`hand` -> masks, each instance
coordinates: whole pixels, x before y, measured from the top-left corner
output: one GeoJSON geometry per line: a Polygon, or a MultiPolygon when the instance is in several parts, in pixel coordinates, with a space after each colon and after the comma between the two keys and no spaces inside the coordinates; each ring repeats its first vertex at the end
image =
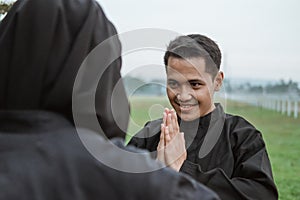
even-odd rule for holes
{"type": "Polygon", "coordinates": [[[171,140],[170,134],[171,136],[170,131],[168,127],[165,127],[165,149],[164,153],[165,161],[166,165],[172,168],[177,171],[179,171],[185,160],[186,160],[187,154],[185,146],[185,141],[183,132],[175,134],[171,140]]]}
{"type": "Polygon", "coordinates": [[[163,114],[163,123],[161,126],[161,131],[160,140],[157,149],[157,159],[164,163],[168,166],[172,168],[177,171],[179,171],[183,163],[186,159],[187,155],[185,147],[185,142],[183,133],[180,133],[179,127],[177,119],[177,116],[174,110],[170,110],[166,108],[163,114]]]}
{"type": "MultiPolygon", "coordinates": [[[[165,148],[166,144],[165,137],[165,128],[167,125],[168,124],[170,125],[172,132],[171,130],[172,135],[174,133],[173,128],[172,118],[171,114],[175,114],[174,110],[170,110],[167,108],[166,107],[163,113],[163,122],[161,125],[161,129],[160,140],[157,147],[157,160],[158,160],[163,163],[166,164],[165,157],[165,148]]],[[[177,124],[177,128],[179,131],[179,128],[177,124]]],[[[177,116],[175,118],[177,121],[177,116]]],[[[178,124],[176,120],[175,123],[177,123],[178,124]]],[[[176,131],[176,127],[175,125],[175,129],[176,131]]],[[[174,135],[170,136],[173,137],[173,136],[174,135]]]]}

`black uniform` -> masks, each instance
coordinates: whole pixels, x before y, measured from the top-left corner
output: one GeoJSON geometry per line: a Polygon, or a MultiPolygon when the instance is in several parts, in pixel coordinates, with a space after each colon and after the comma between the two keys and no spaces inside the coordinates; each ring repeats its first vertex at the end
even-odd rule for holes
{"type": "MultiPolygon", "coordinates": [[[[120,150],[125,148],[123,144],[124,131],[128,122],[128,103],[120,77],[121,58],[119,57],[107,67],[101,62],[122,51],[119,40],[113,40],[97,58],[96,66],[92,69],[105,71],[96,88],[88,87],[81,84],[77,88],[73,88],[75,79],[80,66],[84,59],[97,45],[116,34],[115,28],[105,16],[97,2],[93,0],[18,0],[0,24],[0,200],[48,200],[150,199],[205,199],[209,200],[218,199],[215,193],[187,176],[162,167],[159,163],[152,160],[146,152],[137,159],[131,159],[124,157],[120,150]],[[94,110],[86,109],[88,101],[81,101],[78,110],[72,113],[72,100],[88,96],[93,88],[96,92],[92,99],[96,101],[94,110]],[[106,137],[111,138],[113,142],[105,139],[94,131],[94,127],[85,126],[94,115],[99,123],[106,137]],[[123,166],[147,170],[149,173],[130,173],[118,170],[113,166],[123,166]],[[91,141],[98,153],[91,155],[83,144],[85,140],[91,141]],[[81,116],[87,120],[75,128],[73,114],[81,116]],[[116,165],[112,166],[98,161],[97,155],[116,165]],[[112,101],[112,93],[117,86],[117,96],[119,101],[112,101]],[[118,112],[113,114],[111,106],[118,106],[118,112]],[[81,137],[77,134],[78,130],[82,133],[81,137]]],[[[92,87],[95,80],[89,77],[79,76],[80,83],[89,83],[92,87]]],[[[142,153],[138,149],[127,147],[129,151],[142,153]]]]}
{"type": "MultiPolygon", "coordinates": [[[[185,137],[187,149],[187,158],[181,167],[180,171],[190,175],[196,180],[204,184],[213,190],[223,199],[277,199],[278,195],[276,187],[273,180],[270,162],[261,133],[246,120],[238,116],[234,116],[224,113],[220,103],[213,112],[192,122],[182,122],[179,118],[180,127],[181,131],[185,133],[185,137]]],[[[148,149],[155,157],[155,153],[159,140],[161,119],[148,122],[144,128],[129,142],[138,147],[148,149]]]]}
{"type": "MultiPolygon", "coordinates": [[[[62,116],[51,112],[39,111],[0,111],[0,200],[54,200],[58,199],[67,200],[92,200],[105,199],[109,200],[130,199],[171,199],[194,199],[215,200],[219,199],[213,192],[190,178],[167,168],[163,168],[152,160],[150,156],[145,155],[139,159],[130,160],[114,149],[115,145],[125,149],[123,140],[117,139],[112,139],[113,143],[105,140],[96,134],[92,134],[87,131],[88,137],[93,140],[96,140],[98,145],[105,150],[100,154],[104,154],[110,159],[117,162],[121,165],[130,167],[138,167],[151,172],[145,173],[128,173],[116,170],[96,160],[84,147],[76,132],[75,127],[66,119],[62,116]],[[155,170],[160,167],[160,170],[155,170]]],[[[130,151],[138,152],[141,150],[130,148],[130,151]]]]}

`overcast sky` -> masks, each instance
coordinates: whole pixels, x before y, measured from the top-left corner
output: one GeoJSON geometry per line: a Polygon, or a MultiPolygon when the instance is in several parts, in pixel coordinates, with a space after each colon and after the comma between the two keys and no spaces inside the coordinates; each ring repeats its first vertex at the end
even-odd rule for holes
{"type": "MultiPolygon", "coordinates": [[[[193,0],[185,0],[185,1],[173,0],[98,0],[108,17],[116,27],[122,38],[122,34],[127,33],[136,33],[135,30],[144,28],[163,29],[168,33],[172,32],[180,34],[199,33],[206,35],[216,41],[223,52],[222,69],[225,73],[225,77],[275,80],[284,79],[286,80],[291,79],[300,83],[300,1],[296,0],[193,0]]],[[[122,74],[126,75],[130,74],[142,77],[156,77],[160,78],[164,76],[162,56],[165,47],[174,35],[170,34],[170,38],[166,37],[161,37],[153,33],[152,42],[163,39],[163,48],[159,49],[146,49],[140,48],[137,50],[129,52],[124,51],[122,74]]],[[[142,36],[140,40],[146,40],[142,36]]],[[[126,50],[126,44],[123,45],[126,50]]]]}
{"type": "MultiPolygon", "coordinates": [[[[196,33],[204,34],[215,40],[219,45],[224,55],[222,69],[224,70],[227,77],[242,78],[277,79],[292,79],[300,82],[300,1],[296,0],[222,0],[187,0],[183,1],[175,0],[128,0],[124,1],[120,0],[98,0],[103,8],[106,14],[116,27],[119,33],[122,33],[143,28],[157,28],[170,30],[181,34],[196,33]]],[[[163,51],[142,50],[129,53],[123,56],[124,62],[122,71],[124,76],[129,73],[138,74],[142,72],[147,75],[151,74],[149,65],[154,64],[158,67],[163,65],[162,59],[163,51]]],[[[161,72],[156,75],[161,76],[161,72]]],[[[168,42],[169,41],[165,41],[165,46],[168,42]]]]}

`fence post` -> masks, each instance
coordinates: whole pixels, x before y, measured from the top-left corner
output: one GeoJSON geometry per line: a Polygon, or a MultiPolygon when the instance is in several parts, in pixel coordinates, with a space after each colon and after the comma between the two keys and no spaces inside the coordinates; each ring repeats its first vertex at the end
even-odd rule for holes
{"type": "Polygon", "coordinates": [[[285,114],[286,110],[286,104],[285,100],[282,100],[281,109],[281,113],[284,114],[285,114]]]}
{"type": "Polygon", "coordinates": [[[272,107],[273,111],[276,111],[276,99],[274,97],[273,102],[273,106],[272,107]]]}
{"type": "Polygon", "coordinates": [[[271,110],[275,110],[275,101],[272,97],[270,100],[270,108],[271,110]]]}
{"type": "Polygon", "coordinates": [[[291,106],[291,101],[289,98],[287,101],[287,114],[290,118],[292,109],[291,106]]]}
{"type": "Polygon", "coordinates": [[[281,100],[279,99],[276,101],[277,105],[277,112],[280,112],[281,106],[281,100]]]}
{"type": "Polygon", "coordinates": [[[294,105],[294,117],[295,119],[298,118],[298,102],[299,101],[295,100],[294,105]]]}

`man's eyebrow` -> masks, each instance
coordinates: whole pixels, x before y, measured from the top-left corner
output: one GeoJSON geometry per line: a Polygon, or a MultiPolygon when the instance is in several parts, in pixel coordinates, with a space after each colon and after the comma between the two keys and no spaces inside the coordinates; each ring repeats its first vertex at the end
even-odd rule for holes
{"type": "MultiPolygon", "coordinates": [[[[185,81],[187,82],[206,82],[204,80],[200,79],[192,79],[190,80],[185,81]]],[[[171,81],[178,82],[176,79],[168,78],[167,81],[171,81]]]]}
{"type": "Polygon", "coordinates": [[[204,80],[200,79],[190,79],[192,80],[188,80],[188,82],[204,82],[204,80]]]}
{"type": "Polygon", "coordinates": [[[168,78],[167,81],[176,81],[177,83],[177,80],[170,78],[168,78]]]}

